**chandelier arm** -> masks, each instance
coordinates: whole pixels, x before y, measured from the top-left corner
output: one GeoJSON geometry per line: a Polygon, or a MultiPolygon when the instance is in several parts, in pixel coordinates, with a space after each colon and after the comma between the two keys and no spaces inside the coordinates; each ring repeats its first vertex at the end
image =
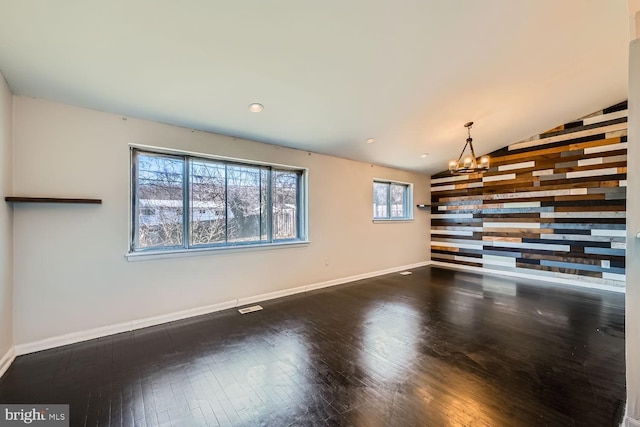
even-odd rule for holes
{"type": "Polygon", "coordinates": [[[471,153],[473,158],[473,162],[475,163],[476,161],[476,157],[472,143],[472,139],[470,136],[467,140],[467,144],[469,145],[471,153]]]}
{"type": "Polygon", "coordinates": [[[469,139],[467,139],[467,141],[460,154],[457,161],[457,164],[459,164],[463,156],[466,149],[469,144],[469,139]]]}

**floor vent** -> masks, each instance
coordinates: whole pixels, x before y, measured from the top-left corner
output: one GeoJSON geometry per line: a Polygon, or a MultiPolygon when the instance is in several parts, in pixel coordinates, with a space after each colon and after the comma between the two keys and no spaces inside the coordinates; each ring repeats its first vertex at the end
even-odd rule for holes
{"type": "Polygon", "coordinates": [[[399,273],[401,275],[410,275],[413,273],[410,271],[404,271],[399,273]]]}
{"type": "Polygon", "coordinates": [[[259,305],[255,305],[253,306],[242,308],[238,310],[241,314],[245,314],[257,311],[259,311],[263,309],[263,307],[259,305]]]}

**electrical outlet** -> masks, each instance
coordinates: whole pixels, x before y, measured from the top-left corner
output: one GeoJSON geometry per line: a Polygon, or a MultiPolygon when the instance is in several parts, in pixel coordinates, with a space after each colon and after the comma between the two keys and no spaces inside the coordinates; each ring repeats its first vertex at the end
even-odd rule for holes
{"type": "Polygon", "coordinates": [[[325,258],[324,262],[324,266],[329,266],[329,259],[327,258],[325,258]]]}

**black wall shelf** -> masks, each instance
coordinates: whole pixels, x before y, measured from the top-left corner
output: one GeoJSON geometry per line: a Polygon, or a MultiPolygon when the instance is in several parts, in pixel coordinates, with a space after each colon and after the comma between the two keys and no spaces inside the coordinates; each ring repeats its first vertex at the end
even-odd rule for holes
{"type": "Polygon", "coordinates": [[[54,203],[77,204],[102,204],[102,199],[80,198],[61,198],[39,197],[24,197],[9,196],[5,197],[5,202],[20,203],[54,203]]]}

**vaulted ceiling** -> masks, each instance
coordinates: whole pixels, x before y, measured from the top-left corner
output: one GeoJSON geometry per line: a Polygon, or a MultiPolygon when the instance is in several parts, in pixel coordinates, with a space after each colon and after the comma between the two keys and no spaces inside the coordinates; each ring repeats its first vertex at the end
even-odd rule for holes
{"type": "Polygon", "coordinates": [[[448,158],[457,157],[467,135],[463,123],[474,120],[473,136],[477,154],[486,153],[626,99],[629,22],[626,0],[437,0],[331,0],[316,2],[301,0],[187,0],[183,1],[163,0],[0,0],[0,68],[15,94],[39,98],[368,162],[429,173],[445,169],[448,158]],[[262,113],[251,113],[247,106],[254,101],[265,105],[262,113]]]}

